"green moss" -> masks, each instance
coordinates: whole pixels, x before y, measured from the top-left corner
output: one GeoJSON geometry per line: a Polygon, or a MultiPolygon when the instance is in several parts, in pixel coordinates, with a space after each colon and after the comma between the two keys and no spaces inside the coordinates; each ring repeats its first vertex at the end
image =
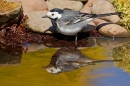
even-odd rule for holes
{"type": "Polygon", "coordinates": [[[114,5],[117,11],[122,12],[122,15],[120,16],[121,18],[121,25],[127,29],[128,30],[130,30],[130,0],[114,0],[114,5]]]}
{"type": "Polygon", "coordinates": [[[2,13],[10,11],[20,6],[21,5],[17,2],[9,2],[2,0],[0,0],[0,13],[2,13]]]}

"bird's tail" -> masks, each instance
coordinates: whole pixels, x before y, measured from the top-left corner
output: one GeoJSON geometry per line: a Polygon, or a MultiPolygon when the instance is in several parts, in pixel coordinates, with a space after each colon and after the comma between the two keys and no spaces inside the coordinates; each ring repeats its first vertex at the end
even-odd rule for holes
{"type": "Polygon", "coordinates": [[[96,65],[94,64],[98,63],[102,62],[100,63],[105,62],[112,62],[123,61],[121,60],[95,60],[88,62],[87,62],[83,64],[90,65],[96,65]]]}
{"type": "Polygon", "coordinates": [[[95,18],[108,16],[115,15],[119,15],[123,12],[114,12],[116,13],[112,13],[100,14],[94,14],[93,17],[95,18]]]}
{"type": "Polygon", "coordinates": [[[112,62],[121,61],[123,60],[95,60],[91,62],[97,63],[104,62],[112,62]]]}
{"type": "Polygon", "coordinates": [[[88,61],[87,59],[87,62],[83,62],[71,61],[66,61],[69,63],[80,63],[80,66],[93,65],[96,63],[105,62],[112,62],[123,61],[121,60],[92,60],[88,61]]]}

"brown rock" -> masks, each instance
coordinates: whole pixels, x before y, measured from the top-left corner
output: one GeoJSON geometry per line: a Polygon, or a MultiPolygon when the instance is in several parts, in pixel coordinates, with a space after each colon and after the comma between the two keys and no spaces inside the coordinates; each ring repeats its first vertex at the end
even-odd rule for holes
{"type": "Polygon", "coordinates": [[[38,11],[47,10],[48,8],[45,2],[45,0],[9,0],[14,2],[18,1],[22,3],[22,7],[23,7],[24,14],[29,13],[27,12],[38,11]]]}
{"type": "Polygon", "coordinates": [[[98,1],[100,0],[88,0],[88,1],[80,11],[80,12],[91,13],[92,12],[92,8],[93,4],[97,2],[98,1]]]}
{"type": "Polygon", "coordinates": [[[97,25],[97,29],[99,33],[105,36],[110,37],[114,37],[112,36],[117,37],[130,37],[130,32],[128,31],[123,27],[117,24],[114,24],[110,22],[106,22],[105,20],[97,19],[93,20],[93,22],[97,25]]]}
{"type": "Polygon", "coordinates": [[[74,10],[79,11],[82,9],[83,5],[83,3],[78,1],[74,1],[64,0],[49,0],[46,2],[48,6],[49,11],[50,10],[53,8],[58,8],[62,9],[67,8],[74,10]]]}
{"type": "MultiPolygon", "coordinates": [[[[97,14],[111,13],[116,12],[116,11],[113,5],[109,2],[105,0],[99,0],[101,1],[97,1],[97,2],[93,4],[92,9],[92,13],[97,14]]],[[[113,23],[119,23],[120,21],[120,19],[118,15],[111,15],[113,16],[109,16],[102,18],[108,20],[113,23]]]]}
{"type": "Polygon", "coordinates": [[[115,2],[113,1],[115,0],[106,0],[109,1],[111,3],[115,2]]]}
{"type": "MultiPolygon", "coordinates": [[[[12,25],[12,24],[16,24],[20,21],[23,16],[23,11],[20,3],[16,2],[15,4],[19,5],[17,7],[10,10],[4,12],[0,12],[0,29],[3,28],[5,28],[12,25]]],[[[14,4],[15,3],[11,3],[13,7],[14,4]]],[[[11,8],[11,4],[10,6],[7,6],[11,8]]],[[[9,3],[11,2],[7,2],[5,3],[9,3]]]]}
{"type": "Polygon", "coordinates": [[[51,21],[47,18],[42,18],[43,16],[47,14],[48,11],[38,11],[36,12],[31,12],[27,14],[28,18],[25,22],[24,25],[24,26],[33,31],[43,33],[47,30],[48,30],[48,33],[52,33],[54,31],[55,32],[56,31],[54,27],[51,27],[52,25],[51,21]]]}

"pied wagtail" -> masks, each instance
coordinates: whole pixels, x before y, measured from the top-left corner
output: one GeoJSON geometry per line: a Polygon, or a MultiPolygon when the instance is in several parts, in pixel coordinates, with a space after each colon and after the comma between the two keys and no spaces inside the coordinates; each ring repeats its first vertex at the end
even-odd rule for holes
{"type": "Polygon", "coordinates": [[[72,36],[70,35],[74,35],[76,36],[75,39],[75,44],[77,47],[77,33],[81,31],[84,27],[86,27],[89,22],[96,18],[108,16],[120,14],[121,12],[110,13],[102,14],[93,14],[83,13],[76,11],[68,9],[64,9],[64,10],[58,8],[54,8],[50,10],[47,14],[48,15],[46,15],[41,18],[49,18],[51,20],[52,24],[56,29],[56,30],[62,34],[72,36]]]}

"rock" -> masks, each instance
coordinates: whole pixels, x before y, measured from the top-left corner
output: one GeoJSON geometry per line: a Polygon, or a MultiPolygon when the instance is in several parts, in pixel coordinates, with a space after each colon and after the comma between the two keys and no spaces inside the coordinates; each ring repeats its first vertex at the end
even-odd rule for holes
{"type": "Polygon", "coordinates": [[[97,2],[98,1],[100,0],[88,0],[88,1],[80,11],[80,12],[91,13],[92,13],[92,8],[93,4],[97,2]]]}
{"type": "Polygon", "coordinates": [[[64,0],[49,0],[46,2],[48,6],[49,11],[50,10],[53,8],[62,8],[60,9],[68,8],[73,10],[80,11],[82,9],[83,5],[83,3],[78,1],[74,1],[64,0]]]}
{"type": "Polygon", "coordinates": [[[103,20],[99,19],[96,19],[92,21],[97,25],[97,29],[99,33],[103,35],[104,36],[111,37],[115,36],[113,37],[130,37],[130,32],[128,31],[123,27],[117,24],[114,24],[110,22],[107,22],[103,20]]]}
{"type": "Polygon", "coordinates": [[[31,12],[27,14],[28,18],[25,22],[24,25],[24,26],[33,31],[37,32],[44,33],[44,31],[49,30],[48,33],[52,33],[54,31],[55,32],[56,31],[54,27],[50,27],[52,26],[51,20],[50,22],[50,19],[46,18],[42,18],[43,16],[47,14],[48,11],[39,11],[35,12],[31,12]]]}
{"type": "Polygon", "coordinates": [[[45,0],[9,0],[14,2],[18,1],[22,3],[22,7],[23,7],[24,14],[29,13],[27,12],[38,11],[47,10],[48,8],[46,3],[45,0]]]}
{"type": "Polygon", "coordinates": [[[114,3],[114,0],[106,0],[109,1],[110,3],[114,3]]]}
{"type": "MultiPolygon", "coordinates": [[[[116,11],[113,5],[109,2],[105,0],[101,0],[97,1],[97,2],[93,4],[92,9],[92,13],[94,14],[98,14],[111,13],[116,12],[116,11]]],[[[119,23],[120,21],[120,17],[117,15],[114,15],[105,17],[102,18],[110,21],[110,22],[115,23],[119,23]]]]}
{"type": "Polygon", "coordinates": [[[23,15],[23,10],[21,4],[17,2],[9,2],[3,1],[5,2],[0,2],[1,6],[0,4],[1,8],[0,6],[0,29],[5,28],[14,24],[20,23],[18,22],[22,19],[23,15]]]}

